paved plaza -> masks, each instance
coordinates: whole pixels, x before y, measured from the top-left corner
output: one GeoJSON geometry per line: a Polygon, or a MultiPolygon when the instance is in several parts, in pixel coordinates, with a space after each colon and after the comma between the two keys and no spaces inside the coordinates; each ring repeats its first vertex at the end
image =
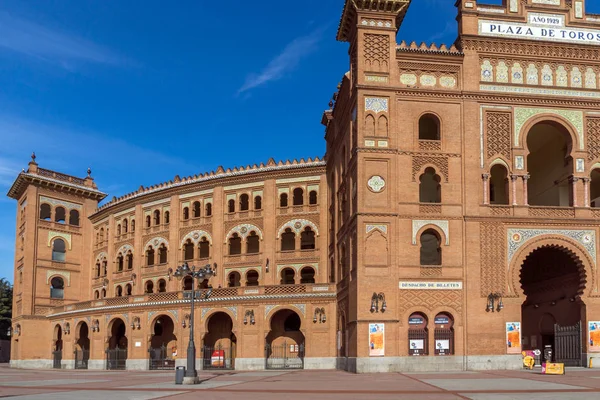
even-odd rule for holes
{"type": "Polygon", "coordinates": [[[523,399],[572,400],[600,398],[600,370],[568,369],[566,376],[545,376],[536,371],[508,371],[402,374],[394,373],[357,375],[341,371],[275,371],[200,373],[203,383],[193,386],[174,385],[174,372],[128,371],[112,372],[100,371],[46,370],[18,370],[2,365],[0,369],[0,398],[11,397],[22,400],[84,400],[108,399],[112,400],[189,399],[255,399],[267,400],[284,398],[288,400],[303,399],[426,399],[518,400],[523,399]]]}

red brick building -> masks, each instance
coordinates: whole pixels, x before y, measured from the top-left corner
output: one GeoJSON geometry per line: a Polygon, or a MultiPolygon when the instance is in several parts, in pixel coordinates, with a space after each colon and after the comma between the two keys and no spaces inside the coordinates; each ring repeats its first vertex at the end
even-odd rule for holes
{"type": "Polygon", "coordinates": [[[156,368],[184,364],[189,330],[189,294],[195,285],[202,294],[195,311],[198,364],[206,368],[341,368],[357,372],[520,368],[522,352],[554,348],[553,360],[584,366],[600,347],[600,302],[597,272],[600,183],[600,16],[585,13],[584,0],[506,0],[502,6],[471,0],[457,0],[459,36],[454,45],[396,43],[396,34],[404,18],[410,18],[410,0],[353,0],[345,3],[336,39],[349,43],[349,69],[322,121],[326,128],[326,158],[254,165],[180,178],[136,191],[97,207],[105,196],[90,178],[78,178],[40,168],[33,159],[16,180],[8,195],[18,201],[12,363],[19,367],[156,368]],[[172,274],[184,261],[197,266],[217,263],[217,275],[204,282],[177,281],[172,274]]]}

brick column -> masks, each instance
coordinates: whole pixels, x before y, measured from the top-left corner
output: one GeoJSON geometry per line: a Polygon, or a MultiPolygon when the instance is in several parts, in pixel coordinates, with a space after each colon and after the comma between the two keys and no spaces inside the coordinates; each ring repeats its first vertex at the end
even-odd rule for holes
{"type": "Polygon", "coordinates": [[[517,196],[516,183],[519,176],[517,175],[512,175],[510,176],[511,182],[511,191],[512,201],[512,205],[517,205],[517,196]]]}
{"type": "Polygon", "coordinates": [[[583,181],[584,189],[584,207],[590,207],[589,194],[589,186],[590,178],[585,177],[580,179],[584,180],[583,181]]]}
{"type": "Polygon", "coordinates": [[[571,175],[570,179],[572,187],[572,193],[573,203],[573,207],[577,207],[578,206],[577,191],[577,182],[579,179],[578,177],[572,176],[571,175]]]}
{"type": "Polygon", "coordinates": [[[530,177],[530,175],[528,174],[522,176],[523,182],[523,201],[524,205],[528,205],[528,180],[530,177]]]}
{"type": "Polygon", "coordinates": [[[482,173],[483,183],[483,201],[484,205],[488,205],[489,203],[489,182],[490,174],[486,173],[484,173],[483,175],[482,173]]]}

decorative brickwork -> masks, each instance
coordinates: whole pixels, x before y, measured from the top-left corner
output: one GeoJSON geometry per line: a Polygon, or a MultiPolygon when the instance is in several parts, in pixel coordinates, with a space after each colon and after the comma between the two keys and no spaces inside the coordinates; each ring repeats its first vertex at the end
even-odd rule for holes
{"type": "Polygon", "coordinates": [[[439,156],[433,155],[429,156],[413,156],[412,167],[413,181],[417,181],[417,174],[421,171],[424,166],[428,165],[432,165],[436,167],[436,171],[442,174],[446,182],[448,182],[448,157],[441,155],[439,156]]]}
{"type": "Polygon", "coordinates": [[[390,49],[389,36],[387,35],[365,34],[364,55],[365,69],[370,71],[387,72],[389,68],[390,49]]]}
{"type": "Polygon", "coordinates": [[[600,118],[586,118],[587,135],[588,157],[588,161],[594,161],[600,157],[600,118]]]}
{"type": "Polygon", "coordinates": [[[486,114],[487,138],[487,153],[488,161],[494,157],[499,155],[504,157],[507,161],[511,159],[511,119],[509,113],[501,112],[494,112],[488,111],[486,114]]]}
{"type": "Polygon", "coordinates": [[[447,307],[457,313],[453,314],[458,325],[462,325],[460,316],[462,315],[462,300],[463,294],[461,290],[401,290],[399,298],[399,311],[400,323],[404,325],[408,317],[407,312],[412,309],[417,307],[422,311],[431,311],[441,307],[447,307]]]}
{"type": "Polygon", "coordinates": [[[480,290],[481,297],[485,297],[490,293],[504,293],[506,285],[506,244],[504,238],[504,229],[503,225],[495,222],[485,222],[480,224],[480,258],[481,269],[480,290]]]}

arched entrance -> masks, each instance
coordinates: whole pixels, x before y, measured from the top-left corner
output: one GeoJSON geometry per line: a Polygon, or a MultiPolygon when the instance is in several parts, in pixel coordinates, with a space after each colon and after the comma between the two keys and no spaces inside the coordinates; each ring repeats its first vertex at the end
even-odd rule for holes
{"type": "Polygon", "coordinates": [[[107,358],[107,370],[122,370],[126,369],[128,341],[126,334],[126,326],[123,320],[117,317],[109,326],[109,329],[111,333],[108,343],[108,349],[106,350],[107,358]]]}
{"type": "Polygon", "coordinates": [[[585,304],[581,298],[586,285],[586,273],[582,262],[577,255],[567,248],[556,245],[545,245],[534,250],[525,259],[522,265],[520,276],[520,284],[526,298],[522,306],[522,350],[543,350],[548,347],[553,349],[552,361],[564,363],[569,366],[582,366],[583,341],[582,330],[586,314],[585,304]]]}
{"type": "Polygon", "coordinates": [[[169,316],[161,315],[155,319],[152,325],[152,336],[150,340],[150,345],[148,349],[149,355],[149,370],[167,370],[174,369],[175,365],[175,359],[177,355],[177,338],[174,333],[174,322],[169,316]]]}
{"type": "Polygon", "coordinates": [[[266,338],[265,355],[267,369],[302,369],[304,365],[304,350],[305,338],[303,334],[300,330],[301,326],[301,318],[296,312],[289,309],[283,309],[276,312],[271,318],[270,325],[271,329],[266,338]]]}
{"type": "Polygon", "coordinates": [[[62,328],[59,323],[54,327],[54,336],[52,354],[53,352],[53,368],[61,369],[62,355],[63,344],[62,335],[62,328]]]}
{"type": "Polygon", "coordinates": [[[207,332],[204,337],[203,344],[203,365],[204,369],[233,369],[234,367],[237,339],[233,332],[233,322],[230,316],[224,312],[217,312],[210,316],[207,323],[207,332]]]}
{"type": "Polygon", "coordinates": [[[81,321],[76,331],[77,335],[75,346],[75,369],[88,369],[88,363],[90,355],[90,348],[89,329],[87,323],[81,321]]]}

